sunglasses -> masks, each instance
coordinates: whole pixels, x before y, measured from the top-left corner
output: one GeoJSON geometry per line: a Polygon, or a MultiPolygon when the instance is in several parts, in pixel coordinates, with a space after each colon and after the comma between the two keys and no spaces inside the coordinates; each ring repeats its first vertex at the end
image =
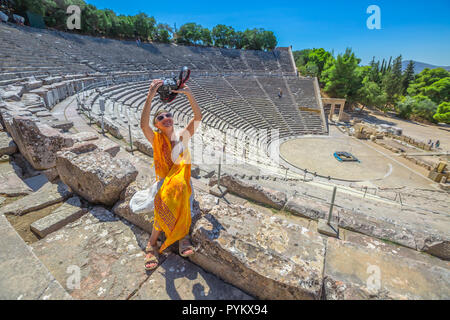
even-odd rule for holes
{"type": "Polygon", "coordinates": [[[165,118],[172,118],[172,114],[170,113],[165,113],[167,114],[162,114],[160,115],[156,118],[158,122],[163,120],[165,118]]]}

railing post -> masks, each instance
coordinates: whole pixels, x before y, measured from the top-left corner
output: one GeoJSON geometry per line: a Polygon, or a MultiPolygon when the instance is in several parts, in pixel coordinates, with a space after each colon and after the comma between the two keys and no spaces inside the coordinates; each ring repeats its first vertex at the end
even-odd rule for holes
{"type": "Polygon", "coordinates": [[[334,205],[335,199],[337,188],[335,185],[333,188],[333,192],[332,196],[331,203],[328,216],[327,224],[330,225],[331,218],[334,205]]]}

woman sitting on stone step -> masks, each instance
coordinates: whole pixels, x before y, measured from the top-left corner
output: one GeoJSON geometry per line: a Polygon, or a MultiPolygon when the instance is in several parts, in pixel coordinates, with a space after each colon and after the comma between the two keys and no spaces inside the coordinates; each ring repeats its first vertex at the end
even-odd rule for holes
{"type": "Polygon", "coordinates": [[[192,137],[202,118],[201,110],[189,87],[185,85],[180,89],[172,92],[186,95],[195,116],[179,134],[174,132],[172,113],[165,110],[158,110],[153,119],[153,125],[158,129],[154,132],[149,125],[151,103],[159,87],[163,84],[163,80],[153,80],[150,86],[147,98],[141,115],[141,127],[145,136],[149,140],[153,147],[155,170],[158,190],[154,199],[154,221],[152,233],[146,249],[145,269],[150,271],[158,266],[158,255],[169,246],[179,240],[179,254],[184,257],[194,254],[194,250],[189,238],[189,231],[191,223],[191,216],[193,197],[193,190],[191,180],[191,169],[190,154],[188,148],[188,140],[192,137]],[[162,230],[167,238],[158,251],[157,240],[162,230]]]}

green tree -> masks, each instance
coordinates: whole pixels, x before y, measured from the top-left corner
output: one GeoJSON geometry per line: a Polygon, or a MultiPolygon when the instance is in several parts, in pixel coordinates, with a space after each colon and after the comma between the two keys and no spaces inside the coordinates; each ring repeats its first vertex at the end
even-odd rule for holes
{"type": "Polygon", "coordinates": [[[173,33],[173,29],[167,24],[165,24],[159,23],[154,30],[154,35],[153,33],[152,39],[157,42],[166,43],[170,43],[171,41],[171,37],[173,33]]]}
{"type": "Polygon", "coordinates": [[[326,92],[333,97],[338,98],[345,98],[350,105],[354,104],[357,100],[358,96],[358,91],[362,85],[362,80],[361,76],[357,71],[358,65],[361,61],[355,55],[350,48],[347,48],[345,53],[337,56],[336,60],[329,58],[326,63],[322,75],[322,80],[325,85],[324,90],[326,92]]]}
{"type": "Polygon", "coordinates": [[[435,122],[435,119],[433,117],[436,113],[438,106],[438,105],[427,97],[421,96],[417,96],[413,98],[415,98],[417,102],[413,105],[412,115],[412,119],[415,120],[418,116],[419,120],[420,118],[425,119],[432,122],[435,122]]]}
{"type": "Polygon", "coordinates": [[[439,80],[435,82],[429,86],[425,87],[420,90],[422,94],[428,97],[437,104],[440,104],[441,102],[450,101],[450,77],[446,77],[439,80]]]}
{"type": "Polygon", "coordinates": [[[437,122],[433,117],[436,113],[439,106],[427,97],[419,95],[412,97],[408,96],[404,98],[398,103],[397,108],[399,116],[407,119],[418,120],[422,120],[424,119],[433,122],[437,122]]]}
{"type": "Polygon", "coordinates": [[[136,36],[137,36],[145,40],[148,40],[151,36],[153,34],[156,22],[154,18],[152,17],[146,16],[148,15],[144,13],[140,13],[134,17],[134,27],[136,36]]]}
{"type": "Polygon", "coordinates": [[[120,15],[118,18],[119,29],[119,33],[122,37],[130,39],[134,37],[134,23],[132,17],[123,15],[120,15]]]}
{"type": "Polygon", "coordinates": [[[437,122],[440,122],[450,124],[450,102],[442,102],[438,107],[436,113],[433,117],[437,122]]]}
{"type": "Polygon", "coordinates": [[[232,37],[230,47],[238,49],[242,49],[245,46],[246,42],[245,42],[246,40],[243,32],[241,31],[236,31],[232,37]]]}
{"type": "Polygon", "coordinates": [[[382,80],[382,76],[380,66],[380,61],[375,61],[375,57],[373,57],[372,62],[371,60],[370,67],[371,67],[368,76],[370,81],[377,83],[379,85],[381,85],[382,80]]]}
{"type": "Polygon", "coordinates": [[[416,100],[410,96],[405,96],[397,105],[397,112],[400,117],[405,119],[409,119],[412,113],[413,107],[413,106],[416,102],[416,100]]]}
{"type": "Polygon", "coordinates": [[[437,104],[450,100],[450,72],[449,72],[442,68],[431,69],[425,68],[421,73],[417,75],[415,80],[411,83],[407,91],[409,95],[413,96],[417,95],[421,95],[429,97],[433,101],[437,104]]]}
{"type": "Polygon", "coordinates": [[[233,47],[235,43],[235,31],[231,26],[227,26],[222,24],[217,24],[212,30],[211,34],[214,45],[218,47],[233,47]]]}
{"type": "Polygon", "coordinates": [[[367,74],[362,83],[362,87],[358,91],[358,100],[363,106],[362,110],[365,106],[379,108],[385,105],[387,100],[386,94],[379,85],[375,82],[370,80],[370,78],[367,74]]]}
{"type": "Polygon", "coordinates": [[[402,57],[401,55],[395,59],[390,70],[389,67],[383,77],[382,81],[384,90],[386,93],[387,100],[386,101],[386,105],[390,107],[394,107],[396,102],[400,99],[403,91],[402,82],[403,78],[402,77],[402,57]]]}
{"type": "Polygon", "coordinates": [[[415,77],[415,74],[414,69],[415,65],[414,61],[410,60],[405,71],[403,75],[402,86],[402,93],[403,95],[407,93],[407,90],[411,82],[414,81],[415,77]]]}
{"type": "Polygon", "coordinates": [[[96,11],[97,19],[97,24],[98,32],[99,32],[104,35],[110,35],[110,33],[112,26],[112,22],[105,10],[98,10],[96,11]]]}
{"type": "Polygon", "coordinates": [[[414,96],[414,95],[423,94],[426,87],[430,86],[434,83],[444,78],[450,77],[450,72],[449,72],[442,68],[437,68],[433,69],[425,68],[421,73],[417,75],[415,79],[410,85],[407,91],[409,95],[414,96]]]}
{"type": "Polygon", "coordinates": [[[203,45],[206,46],[210,46],[214,43],[213,42],[211,35],[211,31],[210,30],[206,28],[202,28],[201,33],[201,40],[203,45]]]}
{"type": "Polygon", "coordinates": [[[245,37],[244,44],[244,49],[255,50],[261,50],[264,44],[264,40],[262,34],[262,29],[246,29],[244,32],[244,39],[245,37]]]}
{"type": "Polygon", "coordinates": [[[202,36],[202,31],[203,29],[201,25],[194,23],[187,23],[183,25],[182,25],[178,31],[177,34],[177,42],[181,44],[186,44],[191,45],[196,44],[201,40],[202,36]]]}
{"type": "Polygon", "coordinates": [[[44,16],[46,12],[47,6],[51,6],[56,5],[53,0],[49,3],[46,3],[50,1],[32,0],[15,0],[14,5],[14,7],[18,13],[24,15],[26,11],[28,11],[44,16]]]}
{"type": "Polygon", "coordinates": [[[301,74],[305,76],[318,77],[320,84],[322,85],[321,79],[321,75],[328,60],[332,58],[334,63],[334,59],[331,53],[322,48],[317,49],[315,48],[313,49],[306,49],[299,51],[294,51],[293,53],[297,68],[301,74]]]}
{"type": "Polygon", "coordinates": [[[262,32],[263,43],[262,48],[264,50],[274,50],[277,44],[277,40],[273,32],[272,31],[268,31],[264,30],[262,32]]]}
{"type": "Polygon", "coordinates": [[[81,16],[82,17],[81,24],[81,28],[83,33],[91,34],[95,35],[98,31],[98,20],[97,9],[95,6],[88,4],[82,9],[81,16]]]}

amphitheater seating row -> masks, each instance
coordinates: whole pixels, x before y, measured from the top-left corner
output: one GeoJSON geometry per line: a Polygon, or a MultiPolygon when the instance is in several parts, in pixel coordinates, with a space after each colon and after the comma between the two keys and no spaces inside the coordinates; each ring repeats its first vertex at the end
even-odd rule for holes
{"type": "Polygon", "coordinates": [[[35,71],[36,74],[59,75],[76,72],[114,72],[128,70],[177,70],[186,65],[194,70],[216,72],[254,72],[295,74],[295,69],[286,50],[260,51],[172,45],[174,44],[144,43],[138,46],[134,41],[125,41],[99,38],[51,30],[45,30],[6,24],[1,24],[0,29],[0,41],[2,45],[2,72],[9,71],[35,71]]]}

